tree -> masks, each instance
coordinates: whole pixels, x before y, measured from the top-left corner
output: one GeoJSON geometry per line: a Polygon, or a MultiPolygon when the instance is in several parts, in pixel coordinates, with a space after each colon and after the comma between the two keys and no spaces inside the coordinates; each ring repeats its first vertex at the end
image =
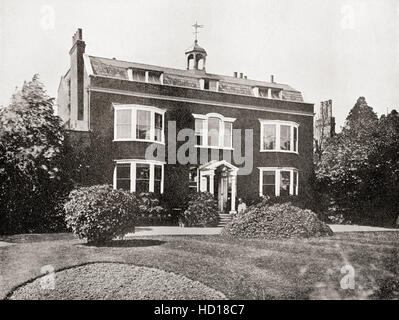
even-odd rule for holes
{"type": "MultiPolygon", "coordinates": [[[[189,179],[190,165],[183,165],[178,163],[176,164],[165,164],[165,176],[164,193],[162,197],[164,202],[168,205],[169,209],[179,208],[184,210],[187,204],[190,192],[189,183],[189,179]]],[[[172,105],[166,113],[166,117],[167,121],[176,121],[176,134],[181,130],[194,127],[194,120],[190,108],[182,104],[178,104],[176,105],[172,105]]],[[[178,150],[181,145],[185,143],[185,141],[176,141],[176,150],[178,150]]],[[[168,131],[165,136],[169,136],[168,131]]],[[[169,124],[167,128],[170,128],[169,124]]]]}
{"type": "Polygon", "coordinates": [[[368,105],[364,97],[359,97],[356,103],[349,113],[346,119],[344,129],[345,130],[351,133],[361,132],[362,131],[367,130],[371,127],[375,125],[378,120],[377,114],[373,110],[373,108],[368,105]]]}
{"type": "Polygon", "coordinates": [[[371,107],[367,103],[364,97],[360,97],[349,113],[342,131],[327,142],[326,146],[320,161],[316,163],[316,173],[319,192],[329,195],[330,204],[346,215],[351,220],[362,222],[366,221],[379,224],[392,223],[397,210],[395,194],[398,190],[398,165],[399,154],[398,150],[399,134],[398,116],[394,112],[387,117],[378,118],[371,107]]]}
{"type": "Polygon", "coordinates": [[[38,75],[35,75],[30,82],[24,82],[22,89],[14,94],[9,105],[0,109],[0,205],[1,209],[0,228],[0,233],[44,231],[51,230],[64,220],[56,215],[60,212],[55,209],[58,205],[59,198],[67,186],[64,179],[66,173],[62,171],[62,158],[64,135],[60,118],[54,115],[53,106],[54,99],[49,97],[39,79],[38,75]]]}

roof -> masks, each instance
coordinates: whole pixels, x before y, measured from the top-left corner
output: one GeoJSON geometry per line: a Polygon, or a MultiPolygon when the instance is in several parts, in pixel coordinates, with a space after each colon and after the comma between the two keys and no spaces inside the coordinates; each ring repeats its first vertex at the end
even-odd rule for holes
{"type": "Polygon", "coordinates": [[[90,61],[94,76],[108,77],[128,80],[128,68],[150,71],[163,72],[163,84],[167,85],[192,88],[200,89],[199,79],[210,79],[219,81],[219,92],[244,95],[254,96],[253,87],[277,89],[282,90],[282,99],[292,101],[303,102],[303,98],[301,92],[286,84],[282,84],[273,82],[268,82],[223,75],[213,74],[198,70],[194,70],[178,69],[119,60],[93,56],[88,56],[90,61]]]}
{"type": "Polygon", "coordinates": [[[199,52],[204,54],[207,55],[206,50],[200,46],[199,47],[198,42],[199,41],[195,40],[194,44],[187,49],[186,49],[185,53],[188,54],[192,52],[199,52]]]}

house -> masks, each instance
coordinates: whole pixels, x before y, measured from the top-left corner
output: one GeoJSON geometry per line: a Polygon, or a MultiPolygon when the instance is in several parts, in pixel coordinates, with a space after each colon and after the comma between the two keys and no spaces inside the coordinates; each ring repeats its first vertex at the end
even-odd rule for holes
{"type": "Polygon", "coordinates": [[[78,136],[86,136],[93,132],[100,136],[111,160],[103,165],[108,184],[112,183],[115,187],[137,192],[145,191],[163,193],[165,172],[168,167],[168,159],[155,160],[146,158],[146,151],[150,145],[170,149],[170,130],[166,116],[171,108],[187,107],[195,119],[192,129],[195,136],[195,149],[202,157],[196,155],[196,163],[190,163],[190,171],[187,176],[190,188],[196,191],[206,191],[215,195],[221,211],[236,212],[236,198],[252,199],[260,195],[304,195],[309,186],[308,181],[313,171],[313,104],[304,102],[301,93],[288,85],[275,82],[273,76],[270,82],[249,79],[241,73],[230,76],[208,73],[206,69],[207,51],[198,44],[198,40],[182,54],[186,65],[186,69],[177,69],[87,55],[81,29],[74,34],[70,53],[71,67],[61,79],[58,92],[58,109],[67,129],[78,136]],[[237,139],[235,132],[242,130],[237,139]],[[242,153],[246,162],[242,162],[242,153]]]}

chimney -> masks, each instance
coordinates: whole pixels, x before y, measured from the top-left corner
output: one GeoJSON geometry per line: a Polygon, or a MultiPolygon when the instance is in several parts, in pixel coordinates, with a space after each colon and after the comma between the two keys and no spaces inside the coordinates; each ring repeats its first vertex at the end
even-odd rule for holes
{"type": "Polygon", "coordinates": [[[237,78],[238,74],[237,72],[234,72],[234,77],[237,78]]]}
{"type": "Polygon", "coordinates": [[[240,77],[242,80],[243,77],[243,73],[240,73],[240,77]]]}
{"type": "Polygon", "coordinates": [[[82,29],[79,28],[75,33],[72,38],[72,47],[69,52],[71,65],[70,67],[71,77],[71,112],[73,119],[76,119],[80,121],[84,120],[84,62],[83,55],[85,52],[85,43],[82,37],[82,29]]]}
{"type": "Polygon", "coordinates": [[[274,83],[274,75],[271,75],[271,83],[274,83]]]}

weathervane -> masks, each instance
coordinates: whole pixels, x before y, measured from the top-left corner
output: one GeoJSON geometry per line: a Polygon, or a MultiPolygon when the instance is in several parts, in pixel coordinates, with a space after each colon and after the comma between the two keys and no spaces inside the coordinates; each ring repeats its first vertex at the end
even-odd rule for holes
{"type": "Polygon", "coordinates": [[[191,26],[193,26],[195,30],[194,35],[195,33],[195,42],[199,41],[197,40],[197,36],[199,32],[198,30],[199,28],[203,28],[205,26],[203,25],[199,25],[196,20],[196,23],[193,25],[191,26]]]}

